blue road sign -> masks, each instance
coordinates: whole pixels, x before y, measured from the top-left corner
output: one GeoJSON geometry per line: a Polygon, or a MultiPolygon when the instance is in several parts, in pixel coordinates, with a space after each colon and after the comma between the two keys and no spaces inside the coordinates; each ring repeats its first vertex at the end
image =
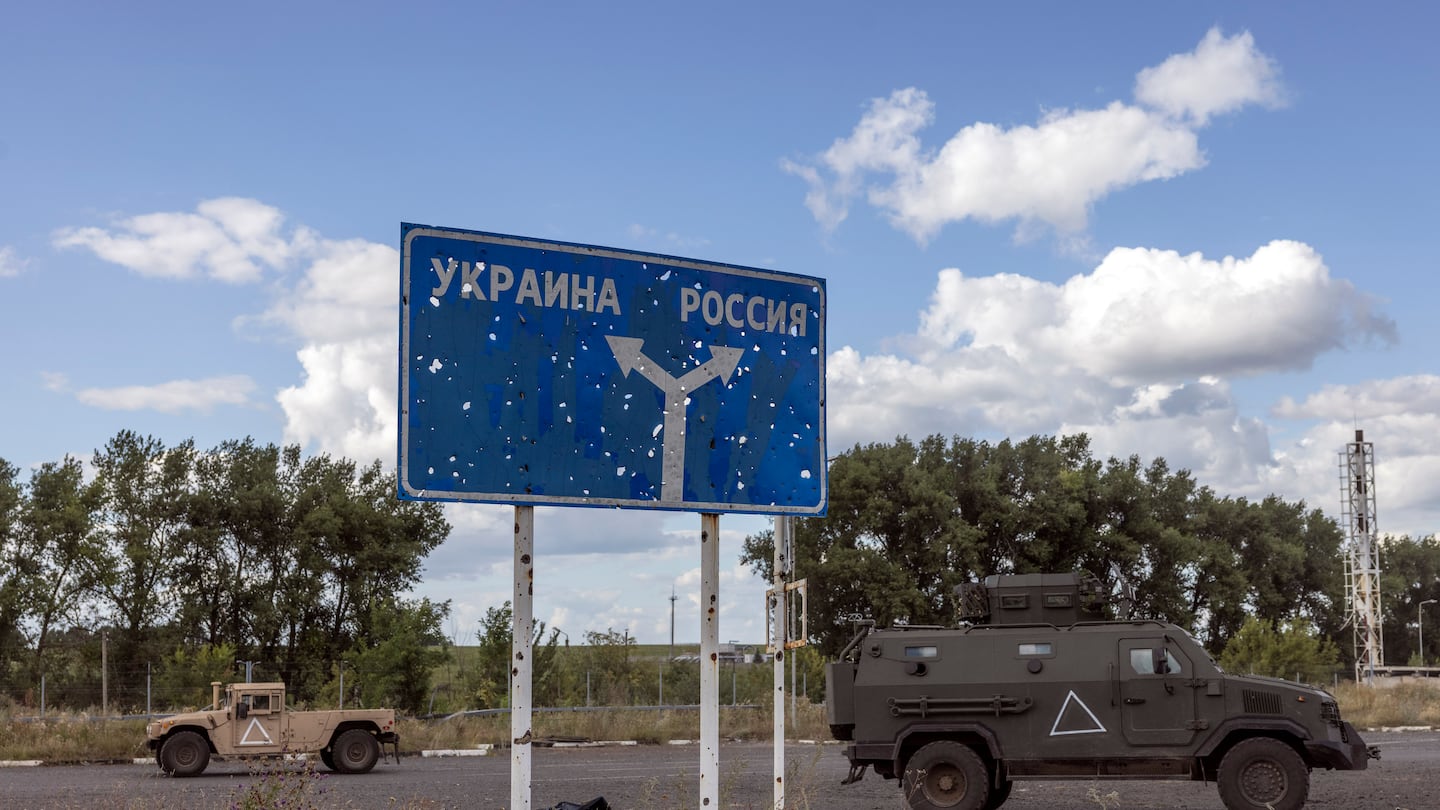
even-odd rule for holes
{"type": "Polygon", "coordinates": [[[614,249],[411,224],[402,224],[399,437],[399,494],[403,499],[650,508],[697,511],[822,515],[827,505],[824,398],[824,280],[765,270],[614,249]]]}

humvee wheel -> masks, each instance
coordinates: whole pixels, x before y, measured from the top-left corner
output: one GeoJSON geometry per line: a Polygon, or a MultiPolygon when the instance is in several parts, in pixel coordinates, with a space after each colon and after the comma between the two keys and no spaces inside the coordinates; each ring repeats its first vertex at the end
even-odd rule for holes
{"type": "Polygon", "coordinates": [[[907,800],[913,810],[985,810],[990,795],[988,770],[976,752],[964,744],[947,740],[928,743],[912,756],[905,769],[903,786],[907,800]]]}
{"type": "Polygon", "coordinates": [[[187,777],[197,775],[205,770],[208,764],[210,753],[208,744],[200,734],[190,731],[182,731],[174,734],[165,741],[160,751],[159,759],[162,770],[173,777],[187,777]]]}
{"type": "Polygon", "coordinates": [[[996,810],[1003,805],[1010,795],[1013,788],[1013,781],[1008,779],[1000,783],[998,787],[992,785],[989,799],[985,806],[985,810],[996,810]]]}
{"type": "Polygon", "coordinates": [[[371,770],[378,760],[380,752],[378,743],[371,733],[358,729],[351,729],[339,735],[332,747],[330,756],[334,761],[334,767],[339,773],[352,774],[364,773],[371,770]]]}
{"type": "Polygon", "coordinates": [[[1265,736],[1241,741],[1227,753],[1220,764],[1217,780],[1220,797],[1229,810],[1298,810],[1304,806],[1308,793],[1309,769],[1295,750],[1281,741],[1265,736]]]}
{"type": "Polygon", "coordinates": [[[332,771],[337,770],[334,758],[333,753],[330,749],[323,749],[318,753],[323,764],[332,771]]]}

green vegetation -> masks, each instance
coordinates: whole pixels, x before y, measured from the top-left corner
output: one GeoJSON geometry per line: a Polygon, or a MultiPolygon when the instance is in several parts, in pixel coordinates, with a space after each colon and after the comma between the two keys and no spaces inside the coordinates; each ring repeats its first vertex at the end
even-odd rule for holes
{"type": "MultiPolygon", "coordinates": [[[[698,644],[681,644],[673,649],[678,660],[669,661],[669,645],[640,645],[621,632],[586,632],[586,645],[560,645],[553,629],[542,639],[543,628],[537,626],[534,645],[533,701],[539,707],[695,705],[700,700],[698,644]]],[[[432,672],[433,702],[421,713],[443,715],[470,709],[502,708],[509,705],[508,668],[510,651],[509,602],[482,620],[478,646],[451,646],[449,658],[432,672]]],[[[741,704],[757,705],[769,701],[773,688],[773,665],[768,662],[737,663],[726,660],[719,664],[719,700],[722,705],[741,704]]],[[[795,682],[798,696],[819,704],[824,698],[824,662],[817,650],[807,647],[790,652],[798,667],[795,682]]]]}
{"type": "MultiPolygon", "coordinates": [[[[49,762],[121,760],[150,756],[144,747],[144,721],[102,721],[74,714],[43,722],[15,722],[10,710],[0,710],[0,760],[43,760],[49,762]]],[[[608,711],[537,713],[533,716],[536,739],[635,740],[644,744],[662,744],[672,740],[699,739],[699,715],[693,708],[649,711],[616,709],[608,711]]],[[[1346,719],[1362,729],[1399,726],[1440,726],[1440,685],[1413,683],[1382,690],[1343,682],[1334,691],[1346,719]]],[[[474,748],[479,745],[504,746],[510,738],[509,715],[498,715],[425,720],[405,718],[397,723],[403,751],[474,748]]],[[[771,739],[774,719],[767,704],[754,709],[721,707],[721,738],[760,741],[771,739]]],[[[823,706],[801,699],[796,725],[787,720],[787,739],[829,740],[830,736],[823,706]]]]}
{"type": "Polygon", "coordinates": [[[303,459],[298,446],[259,445],[247,438],[200,451],[190,440],[169,448],[156,439],[123,430],[95,453],[93,481],[76,458],[39,466],[23,484],[18,469],[0,459],[0,695],[37,707],[42,680],[49,709],[98,705],[107,697],[110,711],[144,709],[148,679],[157,709],[207,702],[210,679],[230,680],[236,660],[257,662],[254,677],[286,681],[301,701],[338,694],[339,667],[345,662],[347,698],[417,709],[429,693],[428,678],[449,606],[400,599],[418,580],[424,558],[450,532],[438,505],[398,501],[394,473],[321,454],[303,459]],[[108,695],[101,696],[101,656],[108,658],[108,695]]]}
{"type": "Polygon", "coordinates": [[[1280,625],[1273,622],[1251,617],[1228,643],[1218,661],[1226,671],[1239,674],[1252,674],[1322,683],[1339,667],[1339,651],[1328,639],[1316,637],[1303,622],[1296,620],[1280,625]]]}
{"type": "MultiPolygon", "coordinates": [[[[447,638],[442,632],[450,605],[406,599],[426,557],[450,532],[438,505],[398,501],[394,476],[381,468],[244,439],[204,450],[123,431],[95,452],[93,478],[74,457],[23,472],[0,458],[0,697],[38,715],[43,687],[47,714],[103,704],[110,713],[145,710],[148,693],[154,712],[206,705],[210,680],[237,681],[251,661],[255,680],[286,680],[296,706],[388,705],[417,716],[507,705],[512,613],[509,602],[489,608],[474,638],[447,638]],[[107,659],[108,697],[102,698],[102,656],[107,659]]],[[[1095,459],[1085,435],[997,443],[939,436],[852,448],[832,461],[829,517],[796,520],[796,574],[809,580],[810,647],[795,651],[796,685],[812,703],[824,699],[823,661],[850,640],[853,620],[871,617],[880,623],[953,624],[954,585],[993,573],[1086,570],[1119,589],[1121,578],[1134,586],[1134,614],[1188,627],[1228,668],[1328,683],[1351,666],[1338,526],[1318,510],[1272,496],[1255,501],[1218,495],[1160,459],[1095,459]]],[[[639,646],[625,631],[588,629],[575,642],[539,622],[533,636],[534,703],[550,707],[678,705],[699,702],[699,663],[670,659],[668,645],[639,646]]],[[[1418,661],[1417,606],[1440,595],[1440,540],[1389,540],[1384,549],[1384,628],[1389,662],[1418,661]]],[[[719,686],[721,704],[766,704],[774,685],[770,666],[721,662],[719,686]]],[[[768,579],[773,535],[748,537],[741,558],[768,579]]],[[[1424,656],[1440,661],[1439,613],[1424,656]]]]}
{"type": "MultiPolygon", "coordinates": [[[[49,762],[124,760],[147,757],[143,720],[101,720],[73,714],[43,722],[14,722],[8,712],[0,712],[0,760],[42,760],[49,762]]],[[[532,716],[536,739],[634,740],[646,744],[666,743],[671,740],[694,740],[699,738],[699,714],[695,709],[541,712],[532,716]]],[[[405,753],[433,749],[473,748],[479,745],[506,746],[511,737],[508,713],[484,716],[426,720],[403,718],[396,723],[405,753]]],[[[773,717],[768,707],[740,708],[720,707],[721,735],[724,739],[767,740],[773,736],[773,717]]],[[[798,724],[791,728],[787,715],[787,738],[823,740],[829,737],[823,707],[801,700],[798,707],[798,724]]]]}
{"type": "MultiPolygon", "coordinates": [[[[1134,617],[1166,620],[1187,628],[1217,657],[1251,617],[1280,626],[1301,627],[1334,645],[1346,670],[1354,650],[1346,621],[1340,527],[1318,509],[1272,496],[1257,500],[1222,496],[1197,483],[1186,470],[1172,471],[1163,458],[1095,459],[1085,435],[990,442],[934,435],[917,443],[906,439],[851,448],[831,462],[829,516],[795,520],[795,577],[808,579],[811,641],[832,656],[851,638],[853,621],[867,617],[881,624],[953,624],[955,612],[954,586],[995,573],[1089,571],[1119,591],[1121,578],[1134,586],[1134,617]]],[[[1440,540],[1389,539],[1383,550],[1384,635],[1391,664],[1410,660],[1417,642],[1417,607],[1422,600],[1440,597],[1440,540]]],[[[773,532],[747,537],[742,559],[768,579],[773,558],[773,532]]],[[[1439,632],[1427,635],[1427,660],[1438,659],[1439,632]]]]}

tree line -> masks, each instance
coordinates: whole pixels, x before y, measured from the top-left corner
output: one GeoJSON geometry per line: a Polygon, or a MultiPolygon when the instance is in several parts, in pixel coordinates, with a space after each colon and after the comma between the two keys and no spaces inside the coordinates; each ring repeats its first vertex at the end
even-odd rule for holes
{"type": "MultiPolygon", "coordinates": [[[[831,460],[828,516],[795,520],[793,527],[795,577],[809,579],[809,627],[813,639],[828,656],[837,653],[851,637],[853,621],[870,617],[879,623],[954,624],[957,585],[993,574],[1084,571],[1098,576],[1114,590],[1133,584],[1133,616],[1166,620],[1188,629],[1217,657],[1251,620],[1273,631],[1304,628],[1322,640],[1343,667],[1352,665],[1353,641],[1345,597],[1343,530],[1319,509],[1273,495],[1257,500],[1220,495],[1159,457],[1146,463],[1139,457],[1096,459],[1084,434],[997,442],[937,435],[857,446],[831,460]]],[[[1433,537],[1388,539],[1382,552],[1386,663],[1402,665],[1417,659],[1416,608],[1423,599],[1440,597],[1440,546],[1433,537]]],[[[768,579],[772,574],[773,532],[766,531],[747,538],[741,558],[768,579]]],[[[1435,661],[1440,624],[1426,642],[1428,660],[1435,661]]]]}
{"type": "MultiPolygon", "coordinates": [[[[474,639],[474,666],[461,678],[434,685],[434,672],[454,655],[441,629],[450,605],[405,598],[429,553],[450,533],[439,505],[397,500],[395,475],[383,468],[243,439],[205,450],[121,431],[85,463],[70,457],[23,472],[0,458],[0,700],[34,703],[36,686],[44,679],[50,705],[95,706],[103,648],[110,661],[112,706],[143,706],[147,681],[181,703],[205,703],[209,680],[234,680],[251,661],[256,680],[285,680],[299,701],[334,706],[343,677],[346,701],[424,712],[442,687],[452,708],[490,708],[507,700],[510,605],[491,607],[474,639]]],[[[1096,459],[1084,435],[987,442],[938,436],[855,447],[832,460],[829,516],[795,521],[796,576],[808,578],[810,640],[824,657],[837,653],[862,617],[885,623],[954,624],[956,585],[992,574],[1083,570],[1101,577],[1111,588],[1134,584],[1133,616],[1171,621],[1192,631],[1213,654],[1235,666],[1264,666],[1288,677],[1327,661],[1348,669],[1354,646],[1344,598],[1343,533],[1321,510],[1274,496],[1253,500],[1219,495],[1161,459],[1096,459]]],[[[635,656],[627,633],[588,631],[581,651],[557,653],[557,634],[540,624],[535,637],[535,697],[540,706],[698,700],[698,668],[663,666],[635,656]]],[[[1381,553],[1386,664],[1420,663],[1416,627],[1421,601],[1440,597],[1440,540],[1388,539],[1381,553]]],[[[741,556],[759,576],[770,579],[772,532],[747,537],[741,556]]],[[[1425,661],[1440,661],[1440,614],[1434,615],[1425,661]]],[[[813,656],[811,692],[819,697],[820,656],[813,656]]]]}
{"type": "Polygon", "coordinates": [[[346,689],[358,699],[418,706],[444,639],[439,627],[450,606],[403,598],[419,579],[423,560],[450,532],[438,504],[399,501],[394,473],[321,454],[303,458],[299,447],[232,440],[203,451],[191,439],[169,447],[157,439],[123,430],[92,455],[93,475],[74,456],[37,466],[24,481],[18,468],[0,458],[0,685],[12,699],[32,701],[43,676],[51,704],[91,705],[102,651],[128,675],[110,681],[110,699],[116,706],[143,706],[144,674],[201,689],[249,660],[257,680],[286,680],[297,699],[334,702],[341,666],[352,667],[346,689]]]}

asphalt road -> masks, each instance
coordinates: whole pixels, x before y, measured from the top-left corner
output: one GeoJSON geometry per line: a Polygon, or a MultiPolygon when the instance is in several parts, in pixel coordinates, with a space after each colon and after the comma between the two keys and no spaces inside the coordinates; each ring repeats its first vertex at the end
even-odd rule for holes
{"type": "MultiPolygon", "coordinates": [[[[258,779],[242,765],[214,762],[202,777],[171,780],[149,765],[85,765],[0,769],[0,807],[17,810],[29,808],[159,808],[192,810],[230,808],[258,779]]],[[[534,750],[532,810],[542,810],[562,801],[580,803],[603,795],[615,810],[673,810],[698,807],[698,749],[696,745],[534,750]]],[[[485,757],[431,759],[408,756],[398,764],[384,762],[369,774],[307,776],[300,764],[280,766],[289,781],[311,779],[310,796],[321,808],[507,808],[509,804],[509,759],[503,752],[485,757]]],[[[1364,738],[1382,749],[1383,758],[1362,772],[1314,772],[1308,807],[1353,810],[1434,810],[1440,807],[1440,732],[1369,733],[1364,738]]],[[[1170,810],[1224,810],[1214,786],[1187,782],[1141,781],[1018,782],[1004,810],[1135,810],[1143,807],[1170,810]]],[[[869,775],[857,785],[840,786],[848,768],[838,746],[789,746],[787,807],[794,809],[906,810],[898,784],[869,775]]],[[[733,743],[722,746],[720,770],[720,807],[763,810],[771,805],[772,752],[768,743],[733,743]]],[[[273,775],[266,784],[280,785],[273,775]]]]}

